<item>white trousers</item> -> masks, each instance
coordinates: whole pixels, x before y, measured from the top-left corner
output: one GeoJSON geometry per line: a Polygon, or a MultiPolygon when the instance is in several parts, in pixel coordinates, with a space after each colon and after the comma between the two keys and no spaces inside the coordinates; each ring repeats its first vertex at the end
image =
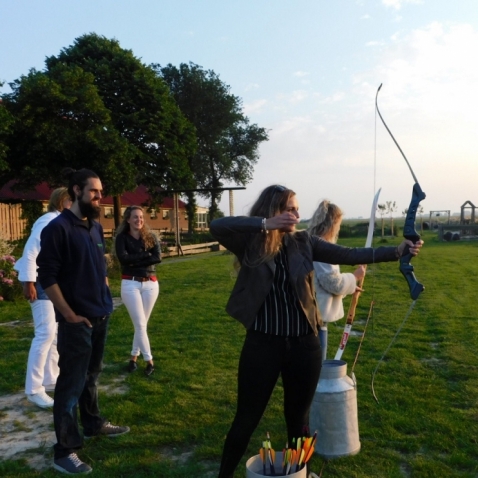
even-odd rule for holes
{"type": "Polygon", "coordinates": [[[57,344],[57,324],[53,305],[50,300],[42,300],[38,299],[30,303],[33,317],[34,327],[34,337],[31,344],[28,359],[26,376],[25,389],[25,394],[35,394],[45,390],[44,385],[55,386],[59,374],[57,344]]]}
{"type": "Polygon", "coordinates": [[[131,356],[138,356],[142,354],[145,361],[152,360],[151,348],[147,332],[147,325],[152,311],[159,294],[159,283],[156,281],[137,282],[137,281],[123,279],[121,285],[121,298],[127,309],[134,326],[134,335],[131,356]]]}

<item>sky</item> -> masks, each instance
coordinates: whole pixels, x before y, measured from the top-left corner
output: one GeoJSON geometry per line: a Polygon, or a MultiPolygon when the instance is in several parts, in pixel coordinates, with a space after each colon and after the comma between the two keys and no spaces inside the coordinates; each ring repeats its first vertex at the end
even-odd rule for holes
{"type": "MultiPolygon", "coordinates": [[[[0,91],[9,92],[8,83],[27,73],[31,68],[44,69],[44,59],[75,43],[75,38],[91,32],[118,40],[123,48],[129,49],[146,64],[177,65],[192,62],[216,73],[242,101],[244,113],[252,123],[267,129],[270,140],[261,144],[252,180],[243,191],[234,191],[234,215],[246,214],[262,190],[272,184],[280,184],[296,191],[302,219],[309,218],[321,200],[327,198],[341,207],[347,218],[368,218],[375,190],[382,188],[379,203],[396,202],[396,217],[409,205],[414,180],[406,163],[375,112],[375,96],[379,85],[383,84],[378,99],[380,112],[408,160],[427,198],[421,203],[426,217],[432,210],[457,212],[467,200],[478,206],[478,10],[476,0],[240,0],[15,0],[0,0],[0,80],[6,83],[0,91]]],[[[230,212],[229,195],[225,193],[219,207],[227,216],[230,212]]],[[[199,197],[198,204],[207,205],[207,200],[199,197]]]]}

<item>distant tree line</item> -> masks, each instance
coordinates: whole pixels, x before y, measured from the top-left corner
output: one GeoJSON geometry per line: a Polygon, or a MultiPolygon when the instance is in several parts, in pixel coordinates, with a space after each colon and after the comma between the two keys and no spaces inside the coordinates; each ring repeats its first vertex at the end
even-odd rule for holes
{"type": "MultiPolygon", "coordinates": [[[[121,48],[119,42],[94,34],[87,34],[76,39],[72,45],[61,50],[58,55],[46,58],[44,71],[31,70],[9,84],[13,92],[2,95],[0,107],[0,186],[15,178],[20,189],[30,189],[44,181],[53,186],[61,185],[60,171],[67,166],[92,169],[100,175],[106,194],[115,197],[115,222],[120,222],[120,195],[133,190],[140,184],[147,186],[154,202],[160,202],[166,190],[210,189],[199,194],[210,199],[210,219],[215,217],[221,194],[219,190],[228,180],[244,187],[252,178],[260,143],[268,139],[267,130],[250,122],[243,113],[241,99],[230,92],[230,87],[223,82],[215,72],[192,63],[176,66],[145,65],[129,50],[121,48]]],[[[188,193],[188,216],[192,230],[195,213],[194,194],[188,193]]]]}

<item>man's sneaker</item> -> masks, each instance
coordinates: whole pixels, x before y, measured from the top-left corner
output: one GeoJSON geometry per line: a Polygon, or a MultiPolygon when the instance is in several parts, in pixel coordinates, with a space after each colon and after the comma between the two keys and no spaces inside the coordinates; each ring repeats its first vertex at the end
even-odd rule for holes
{"type": "Polygon", "coordinates": [[[63,473],[70,474],[87,474],[92,472],[92,468],[88,465],[79,459],[76,453],[72,453],[67,456],[58,459],[54,459],[53,468],[63,473]]]}
{"type": "Polygon", "coordinates": [[[53,407],[54,403],[54,400],[43,391],[35,394],[27,394],[27,399],[31,402],[42,408],[49,408],[53,407]]]}
{"type": "Polygon", "coordinates": [[[118,426],[114,425],[109,422],[105,422],[99,431],[91,435],[85,433],[83,437],[87,439],[93,436],[102,436],[114,437],[122,435],[128,433],[130,430],[130,428],[126,426],[118,426]]]}

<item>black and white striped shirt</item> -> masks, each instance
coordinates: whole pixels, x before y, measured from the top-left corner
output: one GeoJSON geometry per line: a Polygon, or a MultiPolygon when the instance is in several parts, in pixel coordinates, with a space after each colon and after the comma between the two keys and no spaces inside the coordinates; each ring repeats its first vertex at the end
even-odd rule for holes
{"type": "Polygon", "coordinates": [[[313,332],[290,282],[290,277],[288,267],[287,255],[285,246],[283,246],[275,257],[275,273],[271,289],[263,304],[257,314],[256,319],[252,327],[253,330],[273,335],[284,336],[298,336],[307,335],[313,332]]]}

